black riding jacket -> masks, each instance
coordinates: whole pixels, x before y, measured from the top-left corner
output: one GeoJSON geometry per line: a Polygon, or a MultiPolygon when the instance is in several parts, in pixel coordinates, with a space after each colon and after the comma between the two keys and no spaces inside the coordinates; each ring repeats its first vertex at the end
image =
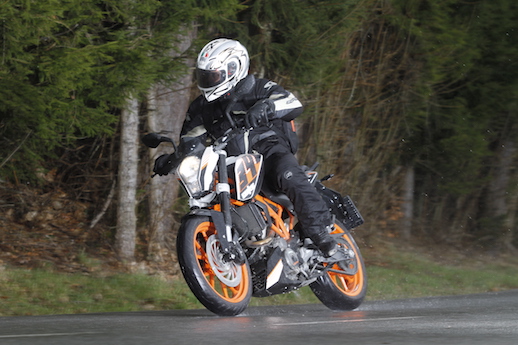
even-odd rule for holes
{"type": "MultiPolygon", "coordinates": [[[[257,102],[267,98],[273,101],[276,110],[268,116],[270,121],[268,125],[253,129],[250,135],[250,146],[252,147],[259,142],[272,137],[283,138],[279,142],[288,146],[293,151],[297,151],[286,132],[292,126],[291,121],[302,113],[303,107],[299,100],[291,93],[272,81],[256,78],[254,88],[242,97],[231,110],[234,121],[239,125],[243,124],[247,110],[257,102]]],[[[230,100],[223,98],[208,103],[202,94],[192,102],[188,110],[181,134],[182,146],[190,146],[210,140],[214,140],[222,136],[231,126],[225,115],[225,110],[230,100]]],[[[239,137],[226,148],[230,155],[243,154],[245,149],[239,137]]]]}

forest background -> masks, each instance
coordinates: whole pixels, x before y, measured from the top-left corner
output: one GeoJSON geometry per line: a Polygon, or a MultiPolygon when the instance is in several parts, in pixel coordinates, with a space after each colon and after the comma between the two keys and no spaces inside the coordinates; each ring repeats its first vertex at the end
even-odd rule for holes
{"type": "Polygon", "coordinates": [[[517,98],[518,90],[518,6],[514,0],[338,0],[242,0],[0,0],[0,260],[13,265],[36,266],[49,261],[66,270],[78,268],[78,252],[104,257],[116,264],[142,262],[159,267],[174,259],[174,240],[186,200],[173,176],[149,178],[154,158],[172,148],[149,150],[139,140],[147,132],[158,131],[177,138],[189,103],[198,93],[192,75],[193,62],[200,48],[210,39],[221,36],[239,39],[249,50],[252,61],[251,73],[274,80],[295,93],[305,106],[305,112],[297,121],[302,145],[298,155],[301,164],[320,163],[319,172],[336,175],[327,185],[351,196],[367,221],[356,234],[366,246],[383,236],[404,244],[414,240],[432,246],[440,245],[486,251],[515,253],[518,242],[517,98]]]}

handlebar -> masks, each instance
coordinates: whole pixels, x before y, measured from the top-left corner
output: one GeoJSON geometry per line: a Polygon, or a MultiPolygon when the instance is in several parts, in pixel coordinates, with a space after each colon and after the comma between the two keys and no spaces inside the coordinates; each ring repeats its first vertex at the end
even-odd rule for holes
{"type": "Polygon", "coordinates": [[[250,130],[244,127],[237,127],[237,126],[227,130],[222,136],[215,140],[213,145],[215,146],[216,150],[223,149],[225,148],[228,143],[228,142],[242,134],[243,134],[250,130]]]}

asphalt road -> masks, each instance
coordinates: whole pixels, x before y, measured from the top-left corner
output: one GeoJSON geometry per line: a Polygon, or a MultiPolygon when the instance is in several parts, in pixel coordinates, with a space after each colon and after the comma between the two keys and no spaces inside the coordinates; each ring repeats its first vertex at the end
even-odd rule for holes
{"type": "Polygon", "coordinates": [[[184,310],[143,312],[66,315],[16,317],[0,317],[0,344],[50,344],[55,345],[100,344],[150,345],[155,344],[233,344],[237,345],[260,344],[414,344],[422,345],[435,344],[453,344],[518,345],[518,290],[483,294],[373,302],[364,303],[358,310],[347,312],[333,312],[320,305],[304,305],[249,308],[239,317],[218,317],[205,310],[184,310]]]}

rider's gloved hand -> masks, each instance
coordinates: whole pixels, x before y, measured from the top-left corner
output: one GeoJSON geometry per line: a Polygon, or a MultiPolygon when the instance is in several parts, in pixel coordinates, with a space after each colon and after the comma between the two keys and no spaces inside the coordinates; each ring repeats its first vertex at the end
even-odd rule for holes
{"type": "Polygon", "coordinates": [[[248,128],[263,126],[268,124],[269,119],[273,117],[275,110],[275,105],[272,100],[268,99],[264,99],[255,103],[248,111],[245,117],[245,123],[248,128]]]}
{"type": "Polygon", "coordinates": [[[168,175],[169,171],[170,173],[174,166],[173,158],[173,155],[167,154],[163,154],[156,159],[154,165],[153,172],[161,176],[168,175]]]}

